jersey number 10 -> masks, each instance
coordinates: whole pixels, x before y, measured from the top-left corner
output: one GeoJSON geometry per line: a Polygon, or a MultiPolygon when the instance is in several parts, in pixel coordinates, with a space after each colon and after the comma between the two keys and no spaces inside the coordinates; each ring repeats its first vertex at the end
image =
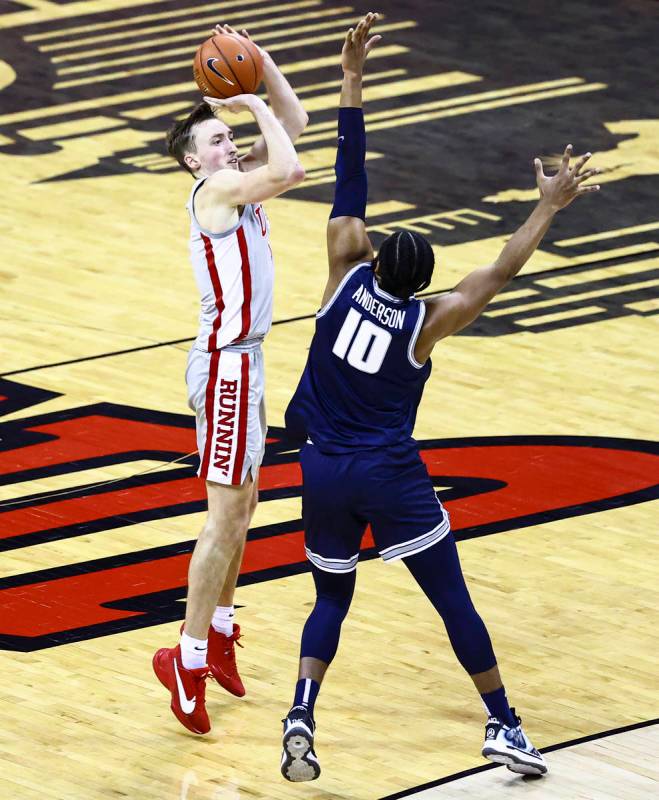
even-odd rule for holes
{"type": "Polygon", "coordinates": [[[335,342],[332,352],[341,359],[346,359],[351,366],[365,373],[376,374],[380,369],[392,339],[392,334],[368,320],[364,319],[356,309],[351,308],[348,313],[335,342]]]}

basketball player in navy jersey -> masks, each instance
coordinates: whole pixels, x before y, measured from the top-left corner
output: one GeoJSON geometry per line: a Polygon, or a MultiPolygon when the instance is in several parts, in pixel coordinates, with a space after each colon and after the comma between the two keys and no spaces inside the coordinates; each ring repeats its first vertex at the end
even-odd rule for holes
{"type": "Polygon", "coordinates": [[[521,721],[508,703],[488,632],[473,605],[463,577],[448,515],[437,497],[412,435],[417,409],[431,366],[429,358],[436,343],[468,325],[518,272],[537,247],[557,211],[581,195],[599,189],[582,183],[599,170],[583,170],[589,153],[570,168],[571,145],[566,148],[559,171],[552,177],[545,176],[539,159],[535,163],[540,200],[528,219],[509,241],[493,264],[470,273],[451,292],[421,302],[413,294],[429,286],[435,262],[431,245],[418,233],[402,230],[385,239],[375,259],[364,222],[366,202],[365,135],[361,101],[362,69],[367,55],[381,37],[368,35],[377,15],[369,14],[347,34],[342,53],[343,80],[339,113],[335,200],[327,230],[329,273],[305,370],[285,416],[288,428],[309,438],[299,454],[303,475],[303,512],[306,550],[316,588],[316,604],[303,629],[299,675],[292,708],[285,719],[281,771],[290,782],[316,779],[321,771],[314,749],[314,706],[324,675],[336,652],[342,623],[351,604],[361,539],[368,523],[381,556],[386,562],[401,559],[442,618],[457,659],[471,677],[489,714],[482,755],[519,773],[544,774],[548,765],[521,728],[521,721]]]}
{"type": "MultiPolygon", "coordinates": [[[[171,710],[183,726],[197,734],[207,733],[211,726],[205,706],[205,681],[209,674],[230,693],[239,696],[246,694],[234,659],[241,628],[233,622],[233,599],[248,527],[258,498],[258,472],[265,446],[264,372],[261,342],[271,327],[274,271],[268,221],[262,202],[284,192],[305,178],[292,143],[304,129],[308,118],[291,86],[264,50],[264,79],[271,107],[256,95],[241,95],[224,100],[205,98],[188,117],[174,124],[167,134],[168,151],[195,179],[188,204],[190,219],[190,258],[201,297],[200,332],[190,352],[186,372],[189,405],[195,412],[200,462],[199,475],[205,482],[208,500],[208,516],[196,544],[189,566],[186,616],[178,646],[158,649],[153,659],[154,672],[171,694],[171,710]],[[249,110],[262,132],[248,153],[240,157],[230,128],[216,113],[249,110]]],[[[239,36],[230,26],[218,26],[213,32],[239,36]]]]}

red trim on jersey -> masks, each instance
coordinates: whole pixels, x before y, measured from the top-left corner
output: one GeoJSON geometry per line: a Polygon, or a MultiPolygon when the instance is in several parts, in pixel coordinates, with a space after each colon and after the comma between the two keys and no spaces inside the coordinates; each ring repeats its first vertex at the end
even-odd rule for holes
{"type": "Polygon", "coordinates": [[[241,353],[241,379],[239,409],[239,417],[237,443],[237,448],[232,477],[232,485],[240,485],[246,448],[248,409],[249,371],[249,355],[246,353],[241,353]]]}
{"type": "Polygon", "coordinates": [[[214,425],[214,405],[215,391],[221,350],[217,350],[211,353],[210,361],[209,374],[206,390],[205,404],[206,426],[206,441],[199,475],[203,478],[207,478],[213,439],[215,430],[214,425]]]}
{"type": "Polygon", "coordinates": [[[239,245],[242,263],[243,300],[242,311],[242,325],[240,334],[235,341],[239,341],[243,339],[248,335],[251,325],[251,307],[252,291],[251,276],[248,247],[244,232],[241,225],[236,232],[239,245]]]}
{"type": "Polygon", "coordinates": [[[215,351],[217,344],[217,333],[221,325],[222,313],[224,309],[223,292],[215,260],[213,248],[210,238],[201,233],[201,237],[204,243],[206,259],[215,297],[215,305],[217,309],[217,315],[213,322],[212,331],[208,340],[208,351],[215,351]]]}

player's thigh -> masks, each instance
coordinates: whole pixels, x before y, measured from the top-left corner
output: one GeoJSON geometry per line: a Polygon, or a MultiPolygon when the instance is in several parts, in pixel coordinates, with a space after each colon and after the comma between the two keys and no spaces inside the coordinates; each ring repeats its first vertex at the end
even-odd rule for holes
{"type": "Polygon", "coordinates": [[[376,546],[384,561],[392,561],[411,556],[433,546],[450,532],[450,523],[448,514],[439,501],[427,470],[417,451],[401,457],[386,458],[373,470],[369,470],[370,479],[368,503],[369,517],[376,546]]]}
{"type": "Polygon", "coordinates": [[[353,458],[349,456],[331,456],[321,453],[315,445],[306,444],[300,454],[303,477],[303,489],[302,504],[306,554],[310,561],[321,570],[336,573],[348,573],[356,568],[361,542],[367,522],[355,513],[352,496],[355,479],[353,458]]]}
{"type": "Polygon", "coordinates": [[[239,486],[243,484],[249,472],[254,480],[263,456],[265,439],[264,396],[264,383],[261,351],[245,352],[225,350],[208,353],[193,349],[189,357],[186,378],[190,406],[195,410],[197,439],[200,463],[198,475],[212,483],[239,486]]]}

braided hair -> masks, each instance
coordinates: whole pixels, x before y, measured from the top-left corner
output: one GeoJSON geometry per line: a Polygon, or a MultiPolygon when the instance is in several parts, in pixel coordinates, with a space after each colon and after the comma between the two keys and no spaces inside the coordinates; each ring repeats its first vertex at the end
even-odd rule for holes
{"type": "Polygon", "coordinates": [[[374,263],[381,288],[394,296],[407,300],[411,295],[428,287],[431,281],[434,267],[434,254],[430,243],[420,234],[406,230],[402,230],[389,235],[382,243],[374,263]]]}

